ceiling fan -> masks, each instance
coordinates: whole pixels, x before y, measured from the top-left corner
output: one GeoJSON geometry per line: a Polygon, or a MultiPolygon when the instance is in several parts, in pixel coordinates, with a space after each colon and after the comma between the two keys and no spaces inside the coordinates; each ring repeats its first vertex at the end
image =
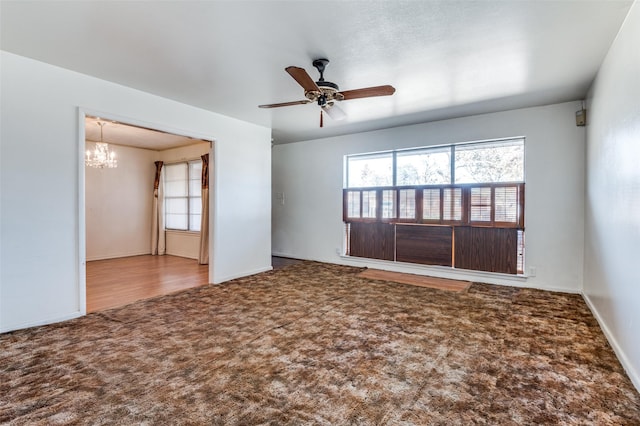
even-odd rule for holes
{"type": "Polygon", "coordinates": [[[304,95],[306,99],[297,101],[260,105],[259,108],[272,108],[304,104],[315,102],[320,106],[320,127],[323,127],[323,111],[327,113],[330,117],[336,120],[344,119],[347,115],[334,103],[346,100],[362,98],[393,95],[395,92],[395,87],[388,85],[378,86],[344,91],[340,91],[338,85],[332,82],[324,80],[323,73],[329,61],[328,59],[315,59],[312,64],[320,74],[320,78],[316,83],[303,68],[292,66],[285,68],[285,71],[291,75],[304,90],[304,95]]]}

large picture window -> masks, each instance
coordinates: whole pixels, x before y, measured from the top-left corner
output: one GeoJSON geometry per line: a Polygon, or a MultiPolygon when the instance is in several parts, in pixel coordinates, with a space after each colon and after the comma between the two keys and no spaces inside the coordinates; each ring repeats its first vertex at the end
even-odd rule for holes
{"type": "MultiPolygon", "coordinates": [[[[359,241],[364,244],[369,239],[380,239],[379,232],[385,232],[384,255],[378,253],[373,257],[391,260],[424,258],[426,263],[511,273],[523,272],[524,232],[524,137],[512,139],[353,155],[346,157],[345,187],[343,191],[343,219],[347,226],[347,241],[359,241]],[[384,223],[396,225],[393,233],[374,223],[384,223]],[[448,250],[452,257],[444,263],[443,254],[448,250]],[[438,252],[435,261],[427,252],[438,252]],[[449,249],[437,246],[441,243],[447,245],[449,249]],[[349,226],[360,221],[363,225],[349,226]],[[410,224],[422,225],[418,227],[405,226],[410,224]],[[436,230],[423,227],[441,227],[436,230]]],[[[367,247],[365,253],[375,252],[375,248],[367,247]]]]}
{"type": "Polygon", "coordinates": [[[479,183],[524,182],[524,139],[519,139],[454,146],[454,160],[455,180],[456,184],[479,183]]]}
{"type": "Polygon", "coordinates": [[[347,176],[345,192],[344,218],[346,222],[358,220],[370,221],[405,222],[523,228],[524,198],[524,138],[424,148],[347,156],[347,176]]]}
{"type": "Polygon", "coordinates": [[[448,146],[444,148],[437,148],[418,150],[400,151],[396,153],[397,185],[435,185],[451,183],[451,150],[448,146]]]}
{"type": "Polygon", "coordinates": [[[371,154],[350,156],[348,162],[348,178],[349,186],[356,187],[367,187],[390,186],[394,184],[393,171],[393,153],[389,152],[380,154],[371,154]]]}
{"type": "Polygon", "coordinates": [[[360,154],[347,156],[346,188],[396,186],[433,185],[487,183],[515,183],[524,182],[524,137],[503,140],[391,151],[368,154],[360,154]]]}
{"type": "Polygon", "coordinates": [[[165,165],[164,174],[165,223],[166,229],[199,232],[201,224],[201,211],[202,207],[201,194],[201,185],[202,163],[201,159],[192,161],[170,164],[165,165]]]}

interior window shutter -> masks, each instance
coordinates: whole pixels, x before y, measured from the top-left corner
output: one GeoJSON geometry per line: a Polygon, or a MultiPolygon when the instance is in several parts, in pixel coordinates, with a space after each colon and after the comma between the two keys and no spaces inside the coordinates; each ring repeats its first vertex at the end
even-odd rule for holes
{"type": "Polygon", "coordinates": [[[453,188],[443,188],[443,220],[448,221],[458,221],[462,220],[462,189],[457,187],[453,188]]]}

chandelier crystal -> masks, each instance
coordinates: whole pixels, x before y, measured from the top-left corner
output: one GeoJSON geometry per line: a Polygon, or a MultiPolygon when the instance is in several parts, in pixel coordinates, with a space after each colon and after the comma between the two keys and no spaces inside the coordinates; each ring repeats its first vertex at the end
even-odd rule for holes
{"type": "Polygon", "coordinates": [[[101,169],[106,168],[117,168],[117,161],[115,157],[115,152],[109,149],[109,145],[103,141],[103,126],[107,123],[101,122],[96,122],[100,127],[100,142],[96,142],[94,150],[87,150],[86,152],[85,165],[87,166],[101,169]]]}

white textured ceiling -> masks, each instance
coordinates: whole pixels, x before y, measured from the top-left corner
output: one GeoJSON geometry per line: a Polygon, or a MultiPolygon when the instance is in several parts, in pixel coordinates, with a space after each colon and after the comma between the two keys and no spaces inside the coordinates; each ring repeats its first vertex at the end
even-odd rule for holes
{"type": "Polygon", "coordinates": [[[480,113],[582,99],[631,5],[632,0],[582,1],[415,1],[127,1],[1,1],[1,49],[271,128],[275,144],[480,113]],[[303,99],[303,91],[283,69],[290,65],[303,66],[315,80],[318,76],[310,61],[323,56],[331,60],[324,77],[346,90],[391,83],[397,90],[394,96],[345,101],[340,104],[349,119],[337,122],[325,118],[325,128],[318,128],[319,108],[312,104],[265,110],[256,105],[303,99]]]}
{"type": "Polygon", "coordinates": [[[160,151],[173,148],[182,147],[199,143],[208,142],[203,140],[131,125],[98,117],[87,116],[85,119],[85,140],[95,142],[104,142],[119,145],[129,146],[160,151]],[[103,123],[102,132],[98,122],[103,123]]]}

